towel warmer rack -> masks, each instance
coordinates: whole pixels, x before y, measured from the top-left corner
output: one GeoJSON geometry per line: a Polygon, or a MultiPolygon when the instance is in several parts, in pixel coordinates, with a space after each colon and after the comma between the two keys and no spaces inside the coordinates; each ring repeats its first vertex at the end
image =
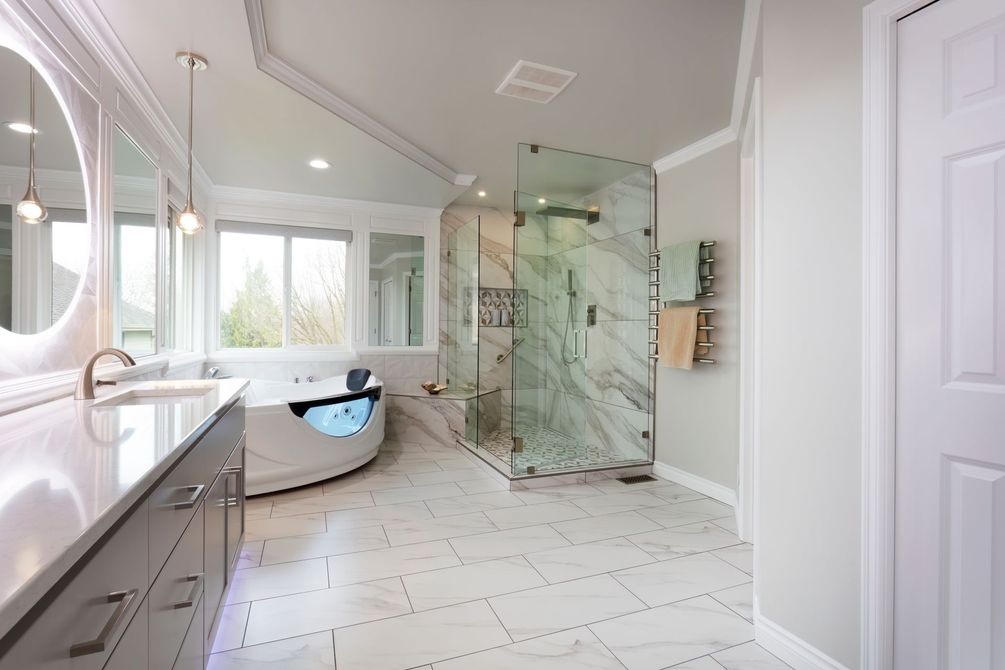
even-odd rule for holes
{"type": "MultiPolygon", "coordinates": [[[[658,327],[658,319],[662,302],[659,296],[661,255],[659,251],[649,252],[649,342],[649,359],[659,358],[657,337],[658,327]]],[[[717,293],[711,288],[715,276],[712,270],[715,259],[712,255],[712,250],[717,242],[713,241],[702,241],[699,246],[699,257],[698,264],[699,278],[702,290],[696,293],[696,299],[714,297],[717,293]]],[[[712,308],[699,308],[698,313],[704,316],[706,325],[699,325],[698,330],[704,332],[707,340],[715,326],[707,324],[708,318],[717,311],[712,308]]],[[[702,347],[706,355],[716,345],[712,341],[696,341],[695,348],[702,347]]],[[[707,364],[715,364],[715,359],[696,355],[693,359],[694,363],[707,364]]]]}

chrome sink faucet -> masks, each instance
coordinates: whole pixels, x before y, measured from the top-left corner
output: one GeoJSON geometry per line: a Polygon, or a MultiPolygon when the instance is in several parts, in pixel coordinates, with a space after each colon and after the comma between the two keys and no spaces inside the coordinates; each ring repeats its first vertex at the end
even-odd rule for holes
{"type": "Polygon", "coordinates": [[[117,382],[101,380],[94,382],[93,377],[93,369],[97,361],[106,355],[112,355],[118,357],[126,367],[136,366],[135,360],[125,351],[115,348],[106,348],[95,352],[85,363],[78,378],[74,395],[75,400],[87,400],[94,399],[94,385],[113,385],[117,382]]]}

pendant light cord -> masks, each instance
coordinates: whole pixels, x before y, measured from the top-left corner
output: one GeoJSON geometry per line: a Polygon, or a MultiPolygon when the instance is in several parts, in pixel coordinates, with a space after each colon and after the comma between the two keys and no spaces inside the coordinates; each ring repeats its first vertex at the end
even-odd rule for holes
{"type": "Polygon", "coordinates": [[[34,68],[29,63],[29,77],[30,111],[29,117],[30,133],[29,170],[29,188],[34,187],[35,181],[35,143],[37,130],[35,124],[35,87],[34,68]]]}
{"type": "Polygon", "coordinates": [[[193,139],[193,112],[194,74],[196,63],[194,59],[190,56],[188,60],[189,78],[189,99],[188,122],[188,170],[187,177],[188,181],[187,200],[187,209],[192,208],[192,176],[193,154],[192,137],[193,139]]]}

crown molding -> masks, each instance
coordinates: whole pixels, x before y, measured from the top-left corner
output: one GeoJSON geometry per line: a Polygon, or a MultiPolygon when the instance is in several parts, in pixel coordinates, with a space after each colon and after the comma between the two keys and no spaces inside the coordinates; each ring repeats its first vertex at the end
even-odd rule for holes
{"type": "MultiPolygon", "coordinates": [[[[187,144],[183,135],[175,126],[131,57],[94,0],[52,0],[89,44],[105,69],[114,76],[117,86],[142,118],[156,133],[166,153],[181,167],[187,166],[187,144]]],[[[196,187],[208,195],[213,192],[214,184],[198,161],[193,160],[193,177],[196,187]]]]}
{"type": "Polygon", "coordinates": [[[657,174],[661,174],[738,139],[741,126],[744,122],[747,105],[747,92],[750,87],[757,35],[761,12],[761,0],[746,0],[742,25],[736,77],[734,84],[730,121],[728,126],[653,162],[653,168],[657,174]]]}
{"type": "Polygon", "coordinates": [[[217,186],[213,190],[213,200],[218,212],[229,210],[232,205],[249,206],[261,206],[301,211],[350,214],[354,213],[378,216],[399,217],[424,220],[433,219],[438,220],[443,210],[439,208],[358,200],[239,187],[217,186]]]}
{"type": "Polygon", "coordinates": [[[286,61],[269,51],[262,4],[262,0],[245,0],[246,9],[255,58],[258,69],[366,133],[451,184],[468,187],[475,182],[476,176],[458,173],[331,91],[299,71],[286,61]]]}

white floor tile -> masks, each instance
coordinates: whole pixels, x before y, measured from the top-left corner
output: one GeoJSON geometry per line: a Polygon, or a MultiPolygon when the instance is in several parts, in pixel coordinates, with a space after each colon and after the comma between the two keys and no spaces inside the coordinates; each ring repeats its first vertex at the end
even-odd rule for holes
{"type": "Polygon", "coordinates": [[[469,655],[435,664],[432,670],[625,670],[623,666],[586,627],[581,627],[469,655]]]}
{"type": "Polygon", "coordinates": [[[545,585],[545,581],[522,556],[506,558],[404,576],[403,581],[413,607],[416,612],[504,594],[545,585]]]}
{"type": "Polygon", "coordinates": [[[325,495],[332,495],[370,491],[378,491],[412,486],[411,480],[404,474],[382,474],[366,478],[359,476],[347,479],[338,478],[324,482],[323,486],[325,495]]]}
{"type": "Polygon", "coordinates": [[[746,543],[718,550],[712,553],[749,574],[753,574],[754,570],[753,559],[753,545],[746,543]]]}
{"type": "Polygon", "coordinates": [[[577,544],[662,529],[660,525],[636,512],[627,512],[553,523],[552,527],[573,543],[577,544]]]}
{"type": "Polygon", "coordinates": [[[665,500],[644,491],[636,491],[632,492],[618,493],[574,499],[575,504],[593,516],[618,513],[665,505],[665,500]]]}
{"type": "Polygon", "coordinates": [[[252,602],[244,641],[246,646],[317,632],[410,613],[411,609],[406,594],[399,578],[383,580],[252,602]]]}
{"type": "Polygon", "coordinates": [[[671,482],[657,477],[653,482],[642,482],[635,484],[625,484],[619,481],[615,478],[610,478],[595,480],[587,480],[587,483],[605,493],[619,493],[640,490],[649,490],[655,488],[669,486],[671,482]]]}
{"type": "Polygon", "coordinates": [[[791,670],[789,666],[754,642],[749,642],[711,655],[726,670],[791,670]]]}
{"type": "Polygon", "coordinates": [[[659,560],[665,560],[691,554],[729,546],[739,543],[739,539],[734,535],[710,523],[699,523],[674,528],[628,536],[636,545],[659,560]]]}
{"type": "Polygon", "coordinates": [[[435,517],[439,517],[514,507],[523,506],[524,502],[519,497],[508,491],[494,491],[492,492],[462,496],[454,498],[443,498],[426,501],[427,506],[435,517]]]}
{"type": "Polygon", "coordinates": [[[211,655],[209,660],[207,670],[332,670],[336,667],[332,635],[328,630],[320,633],[286,639],[211,655]]]}
{"type": "Polygon", "coordinates": [[[741,585],[708,593],[714,598],[735,612],[749,621],[753,622],[753,584],[750,582],[741,585]]]}
{"type": "Polygon", "coordinates": [[[435,460],[438,465],[445,470],[454,470],[475,469],[479,466],[459,453],[445,458],[435,454],[435,460]]]}
{"type": "Polygon", "coordinates": [[[375,507],[326,513],[327,522],[329,531],[340,529],[388,524],[421,519],[431,519],[432,515],[424,504],[421,501],[391,505],[380,505],[375,507]]]}
{"type": "MultiPolygon", "coordinates": [[[[450,469],[445,469],[439,472],[420,473],[416,474],[410,474],[409,477],[415,487],[446,483],[452,483],[460,481],[467,481],[478,476],[478,471],[473,463],[459,463],[454,462],[450,469]]],[[[438,460],[437,463],[442,465],[443,461],[438,460]]]]}
{"type": "Polygon", "coordinates": [[[339,667],[349,670],[403,670],[511,643],[510,638],[489,607],[483,600],[336,630],[334,636],[338,657],[339,667]]]}
{"type": "Polygon", "coordinates": [[[627,539],[621,538],[613,538],[599,541],[526,554],[527,559],[541,575],[551,583],[556,583],[651,563],[655,560],[627,539]]]}
{"type": "Polygon", "coordinates": [[[677,503],[641,510],[641,514],[667,528],[724,518],[734,513],[733,508],[711,499],[700,500],[677,503]]]}
{"type": "Polygon", "coordinates": [[[253,567],[258,567],[261,563],[264,546],[264,541],[260,540],[258,541],[246,541],[242,544],[236,567],[236,569],[240,570],[253,567]]]}
{"type": "Polygon", "coordinates": [[[536,504],[566,500],[603,494],[600,490],[590,485],[584,484],[566,484],[560,485],[534,488],[530,490],[517,490],[513,492],[528,504],[536,504]]]}
{"type": "Polygon", "coordinates": [[[403,488],[374,492],[372,494],[374,501],[377,505],[383,505],[452,497],[463,495],[463,491],[455,484],[451,483],[436,484],[425,486],[414,486],[410,488],[403,488]]]}
{"type": "Polygon", "coordinates": [[[530,504],[520,507],[489,511],[485,514],[501,529],[508,529],[563,521],[585,517],[589,514],[571,502],[564,501],[538,504],[530,504]]]}
{"type": "Polygon", "coordinates": [[[271,500],[256,500],[250,499],[246,502],[245,511],[245,519],[261,519],[271,517],[274,502],[271,500]]]}
{"type": "Polygon", "coordinates": [[[463,562],[469,563],[500,558],[568,545],[570,543],[548,525],[508,530],[452,539],[450,543],[463,562]]]}
{"type": "Polygon", "coordinates": [[[274,503],[271,517],[276,518],[332,511],[353,509],[363,507],[369,507],[375,505],[369,491],[357,492],[331,494],[274,503]]]}
{"type": "Polygon", "coordinates": [[[456,566],[462,564],[447,541],[442,540],[432,542],[413,544],[384,549],[346,554],[328,558],[329,583],[332,587],[456,566]]]}
{"type": "Polygon", "coordinates": [[[251,500],[262,500],[269,499],[277,502],[301,498],[307,498],[322,495],[323,491],[321,483],[317,483],[273,493],[266,494],[252,497],[251,500]]]}
{"type": "Polygon", "coordinates": [[[714,519],[713,522],[717,525],[732,533],[737,534],[738,530],[737,520],[736,520],[735,514],[730,516],[722,518],[714,519]]]}
{"type": "Polygon", "coordinates": [[[492,598],[489,602],[501,621],[515,641],[535,637],[645,609],[645,605],[609,575],[601,575],[492,598]]]}
{"type": "Polygon", "coordinates": [[[391,525],[385,525],[384,529],[389,542],[392,546],[452,538],[495,531],[496,527],[484,514],[480,513],[445,517],[427,520],[409,521],[391,525]]]}
{"type": "Polygon", "coordinates": [[[470,480],[456,482],[459,487],[467,494],[475,494],[496,491],[506,491],[506,485],[490,478],[479,478],[470,480]]]}
{"type": "Polygon", "coordinates": [[[324,513],[317,513],[298,516],[277,518],[255,519],[247,519],[245,526],[245,541],[265,540],[272,538],[319,533],[323,533],[326,529],[324,513]]]}
{"type": "Polygon", "coordinates": [[[324,558],[299,561],[246,569],[236,572],[228,594],[228,603],[232,604],[328,588],[329,584],[326,562],[324,558]]]}
{"type": "Polygon", "coordinates": [[[392,462],[382,462],[366,466],[364,470],[364,476],[369,477],[387,474],[402,474],[407,475],[428,472],[434,472],[442,470],[432,458],[427,460],[408,460],[402,463],[392,462]]]}
{"type": "Polygon", "coordinates": [[[262,558],[262,565],[267,565],[337,555],[359,551],[365,551],[388,547],[385,535],[381,526],[369,526],[360,528],[337,529],[329,533],[314,535],[279,538],[266,541],[262,558]]]}
{"type": "Polygon", "coordinates": [[[753,626],[708,596],[695,598],[594,624],[589,627],[629,670],[658,670],[727,648],[753,639],[753,626]]]}
{"type": "Polygon", "coordinates": [[[717,663],[711,656],[705,656],[680,664],[672,666],[669,670],[723,670],[722,666],[717,663]]]}
{"type": "Polygon", "coordinates": [[[708,553],[702,553],[614,572],[612,576],[648,605],[653,607],[690,598],[735,586],[749,583],[750,576],[708,553]]]}
{"type": "Polygon", "coordinates": [[[241,604],[225,606],[222,611],[221,617],[212,649],[213,653],[234,649],[242,646],[250,609],[250,602],[241,604]]]}
{"type": "Polygon", "coordinates": [[[646,489],[651,493],[660,497],[671,503],[676,503],[703,499],[705,496],[693,490],[676,483],[670,483],[662,486],[646,489]]]}

